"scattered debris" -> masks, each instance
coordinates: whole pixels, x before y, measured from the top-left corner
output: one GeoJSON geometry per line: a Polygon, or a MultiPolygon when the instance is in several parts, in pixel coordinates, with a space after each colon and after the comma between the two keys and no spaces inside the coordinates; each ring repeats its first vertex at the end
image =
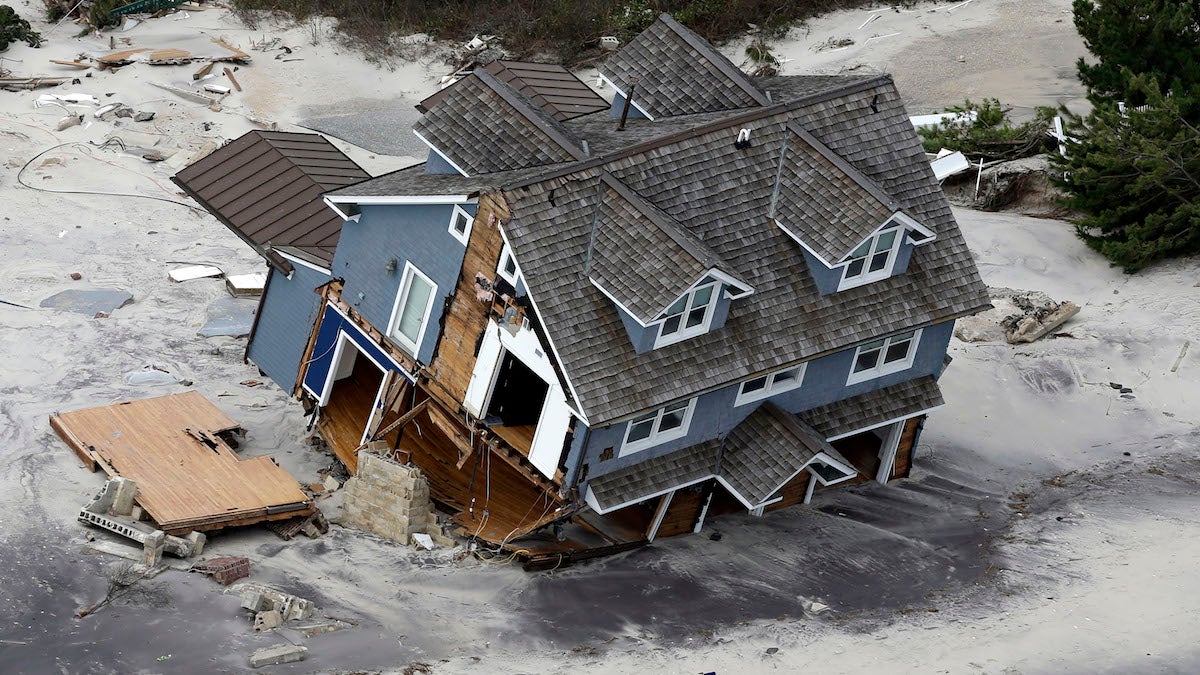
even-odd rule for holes
{"type": "Polygon", "coordinates": [[[5,77],[0,79],[0,89],[4,89],[13,91],[26,90],[30,90],[38,88],[58,86],[68,81],[68,78],[37,77],[29,78],[19,78],[5,77]]]}
{"type": "Polygon", "coordinates": [[[173,282],[181,282],[195,279],[221,276],[224,272],[215,266],[201,265],[193,265],[169,271],[168,276],[169,280],[173,282]]]}
{"type": "Polygon", "coordinates": [[[150,121],[154,119],[156,113],[152,111],[143,111],[141,112],[137,112],[133,117],[134,122],[145,122],[150,121]]]}
{"type": "MultiPolygon", "coordinates": [[[[186,538],[170,536],[161,530],[141,521],[136,517],[134,503],[138,489],[136,481],[117,476],[108,481],[99,493],[80,510],[77,519],[86,524],[105,529],[143,544],[142,564],[149,569],[159,564],[164,551],[183,559],[197,555],[204,549],[206,537],[203,533],[194,531],[189,533],[186,538]]],[[[141,515],[141,509],[137,508],[136,515],[141,515]]]]}
{"type": "Polygon", "coordinates": [[[214,67],[214,62],[210,61],[205,64],[192,75],[192,80],[199,80],[210,74],[214,67]]]}
{"type": "Polygon", "coordinates": [[[1080,307],[1069,301],[1057,302],[1041,291],[1022,291],[1004,288],[990,288],[993,309],[973,316],[960,319],[956,324],[954,334],[960,340],[967,342],[1006,341],[1011,344],[1029,343],[1048,334],[1078,312],[1080,307]]]}
{"type": "Polygon", "coordinates": [[[68,94],[41,94],[34,103],[35,108],[39,108],[48,105],[87,105],[96,106],[100,103],[99,99],[94,96],[87,94],[72,93],[68,94]]]}
{"type": "Polygon", "coordinates": [[[84,314],[94,317],[98,314],[108,314],[133,302],[133,295],[127,292],[115,289],[81,289],[63,291],[46,298],[40,303],[41,307],[50,308],[84,314]]]}
{"type": "Polygon", "coordinates": [[[197,92],[184,89],[160,82],[151,82],[152,85],[190,101],[210,105],[217,103],[217,99],[197,92]]]}
{"type": "Polygon", "coordinates": [[[310,515],[297,517],[285,520],[278,520],[267,523],[267,527],[282,539],[288,541],[302,532],[309,538],[317,538],[328,532],[328,521],[320,510],[316,510],[310,515]]]}
{"type": "Polygon", "coordinates": [[[250,667],[255,668],[272,665],[297,662],[305,660],[307,656],[308,648],[300,645],[285,644],[256,650],[250,658],[250,667]]]}
{"type": "Polygon", "coordinates": [[[82,275],[80,273],[76,272],[72,272],[69,276],[72,280],[76,280],[77,281],[82,279],[82,275]]]}
{"type": "Polygon", "coordinates": [[[198,335],[203,337],[226,336],[238,338],[247,336],[253,325],[254,314],[257,308],[257,303],[233,298],[219,298],[208,306],[208,321],[198,330],[198,335]]]}
{"type": "Polygon", "coordinates": [[[266,272],[257,272],[255,273],[227,276],[226,279],[226,286],[228,291],[232,296],[237,297],[260,296],[264,292],[267,276],[266,272]]]}
{"type": "Polygon", "coordinates": [[[215,581],[223,586],[227,586],[240,579],[248,577],[250,572],[250,562],[248,558],[237,556],[221,556],[195,563],[189,570],[209,576],[215,581]]]}
{"type": "Polygon", "coordinates": [[[230,93],[230,88],[222,85],[212,84],[207,84],[203,85],[203,90],[210,92],[224,95],[230,93]]]}
{"type": "Polygon", "coordinates": [[[283,623],[283,619],[278,610],[266,610],[256,614],[253,627],[256,632],[260,632],[273,629],[278,627],[283,623]]]}
{"type": "Polygon", "coordinates": [[[412,533],[412,539],[415,545],[417,545],[426,550],[432,550],[435,548],[435,544],[432,538],[428,534],[420,533],[412,533]]]}
{"type": "Polygon", "coordinates": [[[73,61],[50,59],[50,62],[55,64],[73,67],[80,69],[87,69],[91,68],[91,65],[77,60],[73,61]]]}
{"type": "Polygon", "coordinates": [[[123,379],[126,384],[131,385],[150,385],[175,384],[179,381],[175,376],[171,375],[168,369],[164,366],[160,364],[150,364],[140,370],[130,371],[124,374],[123,379]]]}
{"type": "Polygon", "coordinates": [[[308,600],[295,595],[288,594],[268,585],[251,582],[243,582],[226,590],[225,593],[237,593],[240,597],[242,607],[256,614],[267,611],[277,611],[283,621],[311,619],[316,611],[315,604],[308,600]]]}
{"type": "Polygon", "coordinates": [[[262,386],[264,382],[257,380],[247,380],[239,383],[243,386],[250,387],[255,387],[262,386]]]}
{"type": "Polygon", "coordinates": [[[1177,372],[1190,346],[1190,340],[1185,340],[1177,357],[1170,370],[1171,373],[1177,372]]]}
{"type": "Polygon", "coordinates": [[[251,59],[250,55],[217,38],[206,40],[201,36],[174,41],[173,46],[155,49],[143,47],[104,53],[87,53],[83,55],[95,60],[103,67],[118,67],[136,63],[143,63],[151,65],[178,65],[191,63],[197,61],[246,63],[251,59]]]}

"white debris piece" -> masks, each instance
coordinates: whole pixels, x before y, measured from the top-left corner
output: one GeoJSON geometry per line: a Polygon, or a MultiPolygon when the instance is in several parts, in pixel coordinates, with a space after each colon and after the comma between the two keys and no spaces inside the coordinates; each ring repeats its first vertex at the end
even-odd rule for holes
{"type": "Polygon", "coordinates": [[[220,276],[224,273],[217,267],[205,265],[194,265],[171,270],[168,274],[168,278],[174,282],[181,282],[195,279],[220,276]]]}
{"type": "Polygon", "coordinates": [[[226,287],[230,294],[237,297],[262,295],[265,287],[267,276],[265,272],[254,273],[226,276],[226,287]]]}
{"type": "Polygon", "coordinates": [[[35,108],[40,108],[49,105],[90,105],[94,106],[100,103],[99,98],[87,94],[72,93],[68,94],[41,94],[34,103],[35,108]]]}
{"type": "Polygon", "coordinates": [[[412,538],[415,544],[426,550],[432,550],[435,545],[431,536],[423,533],[413,533],[412,538]]]}
{"type": "Polygon", "coordinates": [[[909,119],[915,128],[924,128],[933,127],[939,124],[958,122],[974,122],[977,118],[977,111],[963,111],[961,112],[952,112],[928,115],[913,116],[909,119]]]}
{"type": "Polygon", "coordinates": [[[223,94],[227,94],[231,91],[230,87],[214,84],[204,84],[203,87],[206,91],[214,93],[223,94]]]}
{"type": "Polygon", "coordinates": [[[948,177],[969,170],[971,165],[967,158],[960,152],[953,152],[943,149],[935,160],[931,164],[936,179],[940,181],[948,177]]]}

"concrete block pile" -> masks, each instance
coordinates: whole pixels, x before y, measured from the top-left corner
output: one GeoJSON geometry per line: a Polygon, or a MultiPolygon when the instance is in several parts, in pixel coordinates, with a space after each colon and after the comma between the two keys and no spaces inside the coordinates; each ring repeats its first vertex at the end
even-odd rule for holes
{"type": "Polygon", "coordinates": [[[440,546],[455,546],[454,540],[446,536],[439,525],[429,494],[428,482],[417,467],[398,463],[371,452],[361,452],[359,456],[357,475],[347,481],[344,488],[340,523],[346,526],[368,531],[401,543],[410,544],[413,534],[427,534],[440,546]]]}

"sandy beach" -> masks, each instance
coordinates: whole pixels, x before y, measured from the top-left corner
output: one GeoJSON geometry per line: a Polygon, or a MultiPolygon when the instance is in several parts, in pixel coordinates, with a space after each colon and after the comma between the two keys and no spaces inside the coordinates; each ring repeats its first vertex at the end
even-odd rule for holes
{"type": "MultiPolygon", "coordinates": [[[[1194,672],[1200,665],[1200,520],[1200,267],[1193,257],[1125,275],[1087,248],[1065,222],[959,209],[954,212],[988,285],[1040,291],[1083,307],[1059,337],[1024,345],[951,342],[952,364],[941,381],[948,405],[930,417],[911,478],[888,486],[864,485],[820,494],[813,504],[757,519],[737,515],[714,520],[702,532],[578,567],[537,574],[436,550],[425,553],[336,525],[323,538],[285,541],[258,527],[213,536],[205,553],[250,557],[253,578],[314,600],[325,614],[351,621],[346,629],[308,637],[292,630],[256,634],[236,599],[202,576],[168,570],[89,618],[73,614],[103,597],[109,571],[121,559],[92,552],[76,513],[102,485],[52,432],[47,419],[55,412],[195,389],[248,429],[243,456],[269,455],[303,483],[336,460],[310,448],[300,405],[274,386],[243,386],[261,374],[243,361],[245,338],[198,336],[213,302],[228,296],[222,279],[169,282],[168,271],[189,264],[212,264],[229,274],[263,271],[262,259],[170,183],[173,163],[267,123],[292,132],[318,127],[373,176],[420,160],[408,133],[414,103],[435,90],[449,47],[413,40],[408,59],[373,62],[330,30],[262,21],[249,29],[223,8],[178,12],[110,35],[147,48],[218,37],[252,56],[234,74],[242,88],[211,107],[157,87],[189,85],[197,65],[130,65],[114,71],[78,70],[49,63],[108,49],[109,35],[75,38],[76,25],[49,26],[33,2],[16,8],[49,38],[40,49],[12,45],[0,65],[17,75],[79,78],[60,87],[0,94],[0,423],[0,657],[12,673],[245,672],[251,651],[288,640],[310,647],[307,661],[275,667],[278,672],[397,672],[421,662],[437,673],[825,672],[1000,673],[1194,672]],[[39,306],[58,292],[91,288],[129,292],[134,300],[103,317],[39,306]],[[82,93],[156,114],[149,122],[96,118],[96,105],[34,107],[40,94],[82,93]],[[171,375],[164,384],[130,384],[126,378],[154,363],[171,375]],[[148,162],[136,145],[181,158],[148,162]],[[83,124],[55,130],[67,114],[84,114],[83,124]]],[[[837,13],[798,26],[775,50],[786,74],[891,71],[912,114],[932,112],[970,97],[996,96],[1020,113],[1039,105],[1083,105],[1072,67],[1084,49],[1070,22],[1070,0],[977,0],[837,13]],[[825,48],[830,40],[853,39],[846,48],[825,48]]],[[[742,44],[723,48],[739,62],[742,44]]]]}

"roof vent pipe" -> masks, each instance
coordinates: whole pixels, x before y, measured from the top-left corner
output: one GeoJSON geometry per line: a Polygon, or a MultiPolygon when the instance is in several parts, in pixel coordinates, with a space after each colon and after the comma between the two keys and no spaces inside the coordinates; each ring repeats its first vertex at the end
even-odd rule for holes
{"type": "Polygon", "coordinates": [[[637,84],[640,78],[637,76],[630,76],[629,81],[629,90],[625,98],[622,112],[617,130],[621,131],[625,130],[626,123],[630,109],[632,100],[634,96],[637,84]]]}

